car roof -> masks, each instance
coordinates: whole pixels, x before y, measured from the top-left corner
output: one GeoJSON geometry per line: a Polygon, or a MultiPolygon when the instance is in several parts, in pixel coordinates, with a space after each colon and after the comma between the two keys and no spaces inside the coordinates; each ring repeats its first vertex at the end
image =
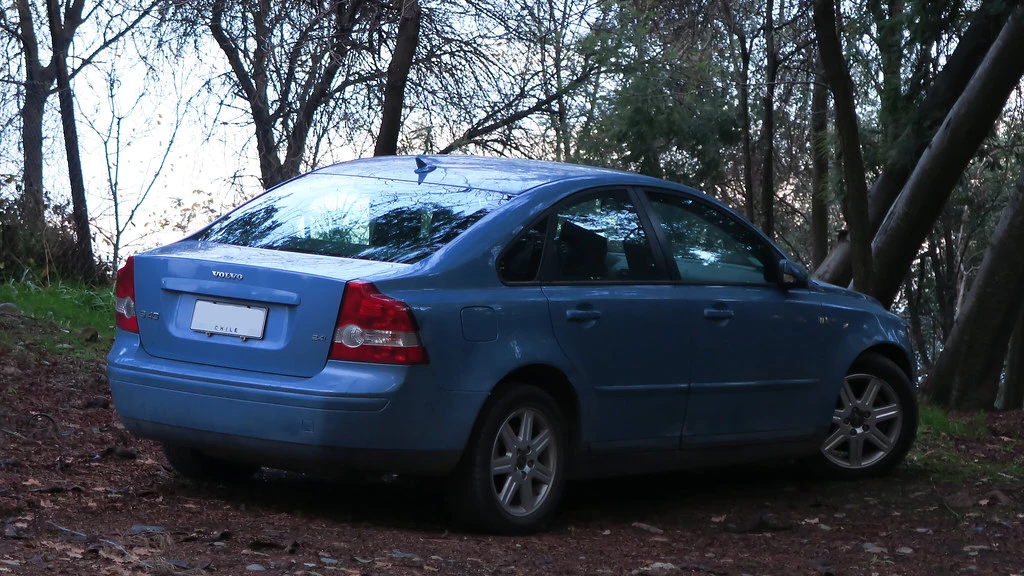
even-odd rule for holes
{"type": "Polygon", "coordinates": [[[368,158],[339,163],[317,170],[316,173],[382,178],[470,188],[516,195],[541,185],[573,178],[604,176],[614,178],[616,183],[666,183],[660,180],[632,173],[598,167],[556,162],[509,158],[498,158],[462,155],[422,155],[418,156],[393,156],[368,158]],[[421,164],[425,165],[424,169],[417,170],[421,164]]]}

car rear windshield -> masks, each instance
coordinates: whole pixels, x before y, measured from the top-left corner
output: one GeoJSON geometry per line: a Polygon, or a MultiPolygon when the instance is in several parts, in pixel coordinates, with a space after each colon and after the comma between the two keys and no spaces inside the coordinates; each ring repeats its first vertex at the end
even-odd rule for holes
{"type": "Polygon", "coordinates": [[[495,192],[386,179],[313,173],[284,184],[256,198],[215,222],[193,239],[244,246],[379,261],[411,263],[425,258],[450,242],[506,199],[506,195],[495,192]]]}

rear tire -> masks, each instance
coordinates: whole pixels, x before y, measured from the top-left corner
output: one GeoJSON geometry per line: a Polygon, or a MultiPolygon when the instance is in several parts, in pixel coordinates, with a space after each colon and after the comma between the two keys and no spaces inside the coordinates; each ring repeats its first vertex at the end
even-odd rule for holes
{"type": "Polygon", "coordinates": [[[460,464],[449,484],[448,497],[450,508],[456,519],[473,528],[505,535],[526,534],[541,530],[552,517],[560,501],[568,474],[568,433],[563,413],[552,397],[538,387],[530,385],[516,385],[498,392],[486,405],[460,464]]]}
{"type": "Polygon", "coordinates": [[[249,478],[261,468],[257,465],[230,461],[210,456],[194,448],[171,444],[163,444],[163,450],[169,462],[176,472],[183,476],[194,480],[220,482],[234,482],[243,481],[249,478]]]}
{"type": "Polygon", "coordinates": [[[841,388],[833,416],[833,423],[817,454],[806,461],[813,472],[827,477],[841,479],[857,479],[885,474],[904,459],[915,437],[918,425],[918,407],[914,389],[908,377],[894,362],[878,354],[866,353],[855,361],[841,388]]]}

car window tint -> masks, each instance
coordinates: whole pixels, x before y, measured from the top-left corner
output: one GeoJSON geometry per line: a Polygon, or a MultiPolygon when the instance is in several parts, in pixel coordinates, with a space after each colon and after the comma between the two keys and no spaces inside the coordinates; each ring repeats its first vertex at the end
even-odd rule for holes
{"type": "Polygon", "coordinates": [[[764,284],[769,282],[770,269],[764,263],[772,261],[772,252],[769,246],[742,222],[723,211],[703,202],[680,195],[653,192],[648,194],[653,211],[666,238],[682,281],[691,283],[710,284],[764,284]]]}
{"type": "Polygon", "coordinates": [[[537,280],[539,270],[541,264],[548,219],[544,218],[543,220],[534,225],[510,244],[499,262],[498,268],[501,279],[506,282],[527,282],[537,280]]]}
{"type": "Polygon", "coordinates": [[[554,242],[557,263],[553,280],[560,281],[628,281],[661,279],[655,263],[651,247],[635,208],[627,193],[621,190],[590,194],[558,210],[554,242]]]}
{"type": "Polygon", "coordinates": [[[508,198],[506,194],[395,180],[323,174],[310,174],[287,183],[260,196],[219,220],[197,235],[194,239],[246,246],[381,261],[411,263],[427,257],[451,241],[508,198]]]}

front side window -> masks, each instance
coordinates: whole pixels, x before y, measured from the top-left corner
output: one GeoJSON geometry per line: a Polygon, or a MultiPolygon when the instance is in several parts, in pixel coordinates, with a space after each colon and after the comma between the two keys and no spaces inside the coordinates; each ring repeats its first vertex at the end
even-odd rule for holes
{"type": "Polygon", "coordinates": [[[765,264],[774,260],[773,251],[757,234],[737,219],[723,211],[701,201],[680,195],[649,191],[648,196],[652,209],[669,244],[672,256],[682,281],[688,283],[724,285],[733,284],[765,284],[770,282],[771,268],[765,264]]]}
{"type": "Polygon", "coordinates": [[[664,279],[656,265],[651,247],[632,201],[625,190],[615,190],[587,194],[563,207],[557,212],[554,242],[556,264],[553,271],[553,281],[644,281],[664,279]]]}
{"type": "Polygon", "coordinates": [[[385,179],[323,174],[310,174],[271,190],[217,221],[192,239],[252,247],[380,261],[411,263],[427,257],[454,239],[507,198],[501,193],[385,179]]]}

